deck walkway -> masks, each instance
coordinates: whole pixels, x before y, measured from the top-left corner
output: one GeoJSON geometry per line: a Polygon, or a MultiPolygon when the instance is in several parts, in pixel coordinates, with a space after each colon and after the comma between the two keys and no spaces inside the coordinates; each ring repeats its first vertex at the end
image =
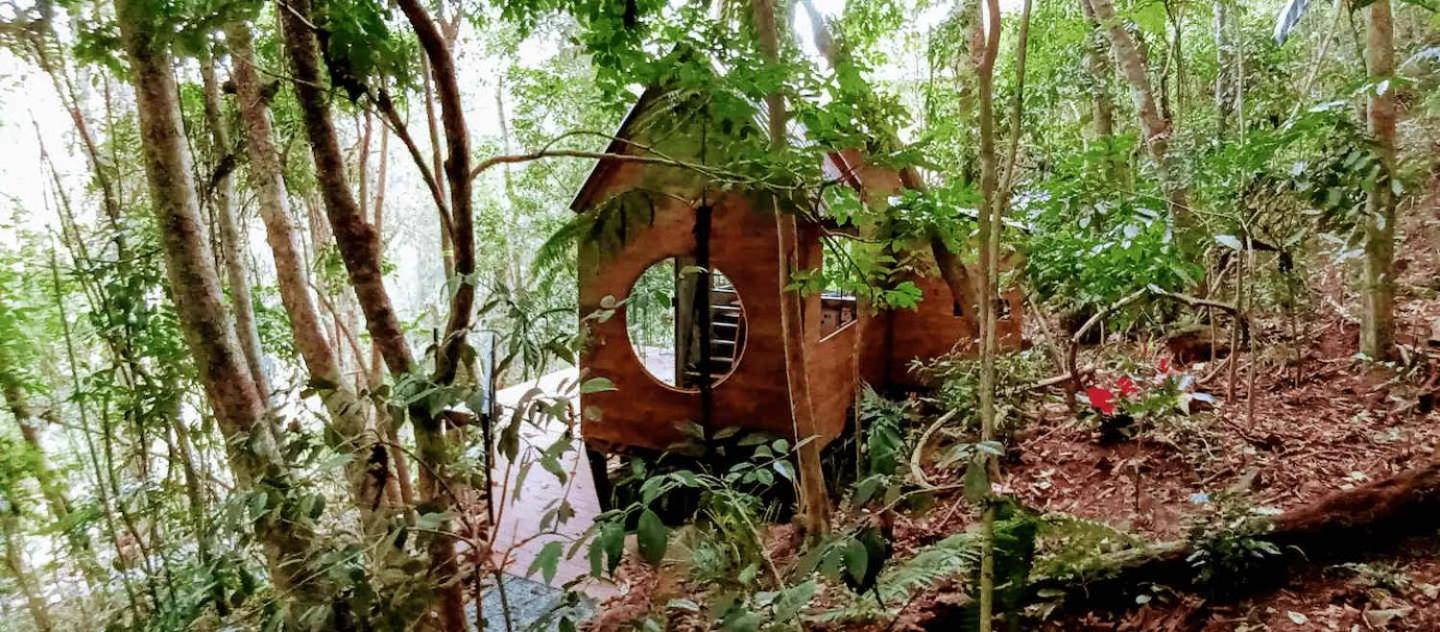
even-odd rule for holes
{"type": "MultiPolygon", "coordinates": [[[[539,452],[565,436],[565,423],[554,421],[541,428],[527,422],[521,429],[519,458],[512,464],[502,455],[496,456],[495,497],[502,500],[497,507],[497,525],[493,547],[495,561],[507,575],[524,578],[536,556],[548,542],[560,540],[566,548],[586,531],[601,512],[592,477],[577,428],[573,448],[560,458],[566,475],[564,481],[535,463],[531,464],[519,491],[522,463],[535,462],[539,452]],[[563,501],[569,502],[575,516],[554,528],[554,534],[538,535],[543,517],[563,501]]],[[[559,588],[573,580],[584,578],[576,587],[591,598],[602,600],[617,593],[617,588],[611,583],[589,578],[589,564],[583,546],[573,559],[561,559],[555,576],[549,584],[553,591],[537,590],[520,591],[527,601],[543,600],[549,603],[560,595],[559,588]]],[[[578,371],[572,368],[545,375],[535,380],[499,390],[496,400],[507,413],[498,424],[502,429],[509,422],[508,415],[533,388],[547,394],[567,393],[576,398],[572,404],[578,408],[578,371]]],[[[520,604],[511,596],[512,609],[527,611],[547,605],[536,603],[520,604]]],[[[544,583],[538,572],[523,583],[544,583]]],[[[507,587],[516,582],[506,580],[507,587]]]]}

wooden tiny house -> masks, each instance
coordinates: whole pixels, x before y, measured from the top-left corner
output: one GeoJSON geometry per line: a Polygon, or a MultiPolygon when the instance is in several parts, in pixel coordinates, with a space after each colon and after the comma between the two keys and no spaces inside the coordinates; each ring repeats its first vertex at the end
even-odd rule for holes
{"type": "MultiPolygon", "coordinates": [[[[582,394],[582,435],[590,448],[604,452],[633,448],[661,450],[684,438],[678,424],[689,420],[715,429],[736,426],[793,437],[781,320],[781,245],[769,195],[678,164],[723,164],[725,153],[763,139],[764,124],[716,120],[682,91],[647,90],[623,122],[606,153],[658,157],[647,161],[601,159],[571,205],[586,220],[578,248],[579,309],[588,340],[579,362],[583,376],[610,378],[616,390],[582,394]]],[[[859,384],[916,386],[908,367],[913,362],[975,347],[976,323],[956,313],[947,285],[935,275],[915,277],[925,296],[916,309],[873,312],[852,297],[816,293],[802,298],[802,336],[817,431],[826,442],[842,431],[859,384]]],[[[860,190],[863,198],[883,199],[901,186],[893,171],[863,165],[858,152],[841,152],[827,157],[824,173],[860,190]]],[[[794,247],[805,270],[822,267],[822,223],[799,219],[794,247]]],[[[999,323],[1002,345],[1013,348],[1020,340],[1021,299],[1014,290],[1006,292],[1006,318],[999,323]]]]}

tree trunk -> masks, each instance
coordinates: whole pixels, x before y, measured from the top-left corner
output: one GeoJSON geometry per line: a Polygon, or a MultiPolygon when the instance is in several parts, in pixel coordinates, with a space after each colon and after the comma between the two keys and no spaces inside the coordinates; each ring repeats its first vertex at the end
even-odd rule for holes
{"type": "MultiPolygon", "coordinates": [[[[219,282],[200,219],[180,117],[178,95],[169,52],[155,39],[154,20],[146,5],[130,0],[116,0],[115,8],[135,90],[139,118],[143,160],[150,192],[150,202],[159,224],[170,285],[184,339],[197,366],[199,377],[227,442],[230,462],[240,488],[282,491],[289,487],[287,472],[266,419],[266,408],[246,365],[222,302],[219,282]]],[[[255,530],[266,551],[271,578],[276,590],[304,600],[304,593],[294,580],[302,569],[310,542],[310,533],[298,524],[274,522],[258,523],[255,530]]]]}
{"type": "Polygon", "coordinates": [[[55,629],[47,602],[36,580],[23,557],[24,546],[17,533],[19,516],[12,507],[6,510],[5,515],[0,515],[0,534],[4,540],[6,568],[16,583],[25,600],[26,607],[36,627],[39,632],[50,632],[55,629]]]}
{"type": "MultiPolygon", "coordinates": [[[[309,30],[312,14],[310,0],[292,0],[280,8],[287,56],[291,63],[295,93],[301,107],[326,213],[352,286],[364,314],[372,342],[379,347],[390,372],[398,378],[417,369],[382,281],[379,236],[367,221],[347,182],[341,151],[322,85],[316,36],[309,30]]],[[[438,475],[444,472],[447,458],[439,423],[420,406],[410,410],[422,463],[420,481],[425,502],[421,511],[440,512],[448,510],[451,502],[440,498],[441,487],[438,475]]],[[[440,625],[464,625],[463,588],[459,583],[452,538],[436,534],[429,545],[432,565],[431,572],[441,598],[440,625]]],[[[465,166],[465,160],[452,156],[457,165],[465,166]]],[[[468,187],[464,187],[464,196],[468,210],[468,187]]],[[[453,165],[447,164],[447,174],[454,171],[453,165]]],[[[452,200],[461,199],[452,191],[452,200]]]]}
{"type": "Polygon", "coordinates": [[[1361,294],[1362,306],[1360,338],[1360,351],[1371,358],[1384,361],[1392,356],[1394,331],[1393,310],[1395,281],[1393,276],[1394,236],[1396,216],[1396,197],[1392,188],[1396,158],[1396,106],[1393,85],[1380,86],[1381,82],[1391,80],[1395,71],[1391,6],[1389,0],[1377,0],[1368,7],[1367,20],[1366,68],[1371,83],[1367,98],[1368,130],[1375,143],[1375,151],[1382,167],[1377,181],[1367,194],[1365,228],[1364,286],[1361,294]]]}
{"type": "MultiPolygon", "coordinates": [[[[414,506],[416,501],[406,452],[400,448],[395,425],[387,409],[377,406],[375,424],[390,444],[390,459],[395,471],[395,493],[398,503],[403,506],[414,506]]],[[[387,182],[389,127],[382,127],[381,135],[379,165],[377,171],[377,181],[374,204],[373,224],[381,242],[382,256],[385,243],[384,230],[384,205],[387,182]]],[[[369,387],[373,392],[383,384],[385,365],[380,349],[371,343],[370,374],[368,378],[369,387]]]]}
{"type": "Polygon", "coordinates": [[[248,273],[248,241],[237,220],[233,205],[234,185],[228,168],[222,163],[235,158],[227,155],[231,146],[222,111],[219,89],[215,76],[213,56],[207,53],[201,60],[200,66],[204,96],[204,114],[211,138],[213,156],[219,169],[225,170],[214,184],[213,201],[219,228],[221,249],[234,312],[236,333],[248,367],[263,399],[268,401],[272,392],[264,368],[263,352],[255,320],[248,273]]]}
{"type": "Polygon", "coordinates": [[[448,42],[428,13],[417,0],[397,0],[426,54],[440,108],[447,153],[444,168],[449,191],[452,234],[457,279],[446,328],[437,353],[435,382],[446,385],[454,378],[461,346],[466,342],[475,293],[475,250],[471,193],[471,183],[468,133],[453,60],[448,42]]]}
{"type": "MultiPolygon", "coordinates": [[[[1253,537],[1295,554],[1263,559],[1258,563],[1282,566],[1296,559],[1307,563],[1340,560],[1357,553],[1390,545],[1406,535],[1432,533],[1440,517],[1440,460],[1354,489],[1336,492],[1315,502],[1269,518],[1260,518],[1250,525],[1253,537]]],[[[1195,551],[1188,541],[1171,541],[1105,555],[1093,568],[1099,571],[1082,577],[1046,579],[1026,587],[1031,595],[1058,589],[1069,593],[1070,607],[1093,601],[1133,606],[1132,589],[1152,583],[1176,586],[1195,585],[1194,567],[1187,558],[1195,551]]],[[[1251,574],[1260,575],[1259,568],[1251,574]]]]}
{"type": "Polygon", "coordinates": [[[252,188],[256,191],[270,249],[275,263],[278,289],[289,319],[292,337],[320,397],[330,415],[344,450],[356,455],[346,465],[347,485],[367,533],[375,534],[383,529],[383,512],[376,511],[383,505],[375,496],[383,491],[372,475],[374,436],[367,432],[365,409],[354,392],[343,381],[338,357],[332,343],[326,336],[311,292],[308,274],[298,243],[298,234],[288,207],[288,200],[259,76],[255,66],[251,31],[245,23],[233,22],[224,27],[234,63],[232,75],[246,138],[252,188]]]}
{"type": "MultiPolygon", "coordinates": [[[[32,43],[32,48],[41,69],[49,75],[57,96],[67,111],[86,157],[96,188],[100,190],[104,211],[113,229],[119,226],[120,216],[119,193],[110,178],[107,169],[115,167],[102,160],[98,147],[81,107],[81,101],[71,77],[63,54],[54,60],[50,56],[50,48],[45,36],[37,36],[32,43]]],[[[52,28],[48,24],[44,34],[56,38],[56,50],[64,50],[52,28]]],[[[116,242],[123,250],[123,240],[116,242]]],[[[114,239],[120,240],[118,233],[114,239]]]]}
{"type": "MultiPolygon", "coordinates": [[[[981,166],[980,192],[982,196],[979,223],[981,293],[980,297],[981,369],[979,391],[979,414],[981,422],[980,441],[994,441],[996,419],[995,386],[996,329],[997,325],[996,302],[998,282],[998,246],[1000,234],[1001,193],[999,189],[998,157],[995,144],[993,82],[995,60],[998,56],[1001,28],[998,0],[986,0],[987,16],[983,51],[972,51],[971,57],[977,60],[975,72],[977,78],[979,138],[978,156],[981,166]]],[[[987,503],[982,514],[982,553],[980,575],[979,627],[982,632],[989,632],[993,624],[995,568],[994,535],[995,508],[987,503]]],[[[988,476],[998,467],[993,456],[986,456],[982,467],[988,476]]],[[[980,30],[982,21],[976,19],[975,28],[980,30]]]]}
{"type": "Polygon", "coordinates": [[[1116,17],[1113,0],[1088,0],[1095,18],[1108,34],[1118,71],[1131,87],[1132,97],[1139,117],[1142,139],[1152,160],[1155,164],[1166,192],[1179,246],[1186,257],[1195,260],[1198,255],[1195,219],[1188,206],[1188,190],[1177,178],[1168,156],[1168,143],[1171,133],[1170,122],[1162,116],[1158,108],[1150,85],[1146,63],[1135,40],[1116,17]]]}
{"type": "Polygon", "coordinates": [[[1231,110],[1229,67],[1226,56],[1230,48],[1228,31],[1229,7],[1224,0],[1215,2],[1213,10],[1213,32],[1216,55],[1216,76],[1213,95],[1214,105],[1216,112],[1217,135],[1222,139],[1227,135],[1231,110]]]}
{"type": "Polygon", "coordinates": [[[39,419],[30,407],[23,387],[20,381],[18,370],[4,345],[0,343],[0,385],[6,405],[15,417],[25,444],[40,457],[34,460],[33,474],[55,523],[64,528],[66,545],[91,589],[98,590],[104,585],[105,579],[85,528],[67,523],[72,510],[72,505],[66,493],[65,482],[56,477],[41,440],[39,419]]]}
{"type": "MultiPolygon", "coordinates": [[[[430,140],[431,158],[431,171],[436,178],[435,183],[437,194],[444,199],[447,190],[446,181],[439,175],[444,173],[444,164],[442,156],[440,135],[435,112],[433,94],[433,76],[426,58],[421,58],[421,70],[423,74],[423,91],[422,96],[424,100],[428,135],[430,140]]],[[[447,282],[455,276],[455,263],[452,230],[448,227],[451,225],[446,205],[441,205],[440,212],[444,221],[440,235],[442,256],[442,266],[447,282]]]]}
{"type": "Polygon", "coordinates": [[[55,479],[54,472],[50,469],[40,438],[39,420],[33,413],[26,399],[26,395],[17,375],[13,362],[4,346],[0,344],[0,385],[6,406],[14,416],[21,432],[22,438],[29,448],[41,456],[35,463],[34,476],[56,522],[63,522],[70,513],[71,505],[60,482],[55,479]]]}
{"type": "MultiPolygon", "coordinates": [[[[447,155],[443,166],[448,186],[452,245],[454,249],[454,288],[445,330],[437,348],[433,381],[445,386],[455,380],[462,349],[467,343],[475,294],[475,253],[468,132],[449,40],[418,0],[396,0],[424,50],[439,105],[447,155]]],[[[465,629],[464,588],[458,577],[460,573],[453,540],[447,535],[432,537],[429,546],[431,568],[442,585],[439,612],[441,621],[448,630],[465,629]]],[[[449,458],[442,430],[434,420],[424,420],[431,427],[421,430],[417,423],[416,445],[418,454],[437,470],[438,475],[421,477],[421,494],[425,501],[440,506],[450,505],[441,488],[449,458]]],[[[451,529],[447,521],[437,528],[443,532],[451,529]]]]}
{"type": "Polygon", "coordinates": [[[280,7],[278,11],[282,18],[285,50],[293,69],[293,84],[302,112],[314,162],[318,186],[337,247],[366,320],[368,330],[393,375],[402,375],[412,371],[414,360],[396,316],[381,274],[378,236],[366,220],[346,181],[344,161],[323,85],[315,36],[309,29],[311,10],[309,0],[299,0],[280,7]]]}
{"type": "MultiPolygon", "coordinates": [[[[99,502],[106,531],[117,557],[120,553],[119,531],[114,519],[115,512],[108,494],[108,487],[105,483],[98,451],[95,446],[89,421],[88,407],[83,399],[76,400],[81,431],[95,478],[96,497],[99,502]]],[[[53,296],[61,325],[73,395],[81,392],[78,363],[66,308],[56,255],[53,249],[50,254],[50,266],[53,296]]],[[[121,584],[126,593],[131,611],[136,617],[140,616],[139,598],[128,576],[121,577],[121,584]]]]}
{"type": "Polygon", "coordinates": [[[1104,42],[1105,35],[1095,17],[1089,0],[1080,0],[1079,4],[1091,30],[1085,42],[1084,60],[1092,101],[1092,115],[1095,137],[1109,140],[1114,134],[1114,106],[1108,86],[1110,71],[1105,52],[1108,47],[1104,42]]]}
{"type": "MultiPolygon", "coordinates": [[[[797,442],[816,435],[806,358],[806,343],[804,335],[801,298],[798,293],[786,290],[791,272],[798,269],[797,227],[794,215],[782,212],[776,197],[771,196],[770,201],[777,227],[779,281],[782,333],[790,405],[797,442]]],[[[818,441],[810,440],[799,447],[797,456],[806,535],[811,538],[818,538],[829,532],[830,503],[821,467],[818,441]]],[[[752,0],[753,17],[762,50],[768,62],[779,63],[779,38],[772,0],[752,0]]],[[[788,144],[786,132],[787,113],[783,93],[776,91],[766,96],[771,145],[774,151],[782,151],[788,144]]]]}

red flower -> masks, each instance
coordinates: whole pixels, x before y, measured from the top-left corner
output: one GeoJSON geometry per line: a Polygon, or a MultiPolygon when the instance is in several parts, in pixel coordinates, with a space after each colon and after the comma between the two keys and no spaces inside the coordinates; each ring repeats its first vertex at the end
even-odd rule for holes
{"type": "Polygon", "coordinates": [[[1165,374],[1169,372],[1169,359],[1167,356],[1163,356],[1158,359],[1156,368],[1159,373],[1165,374]]]}
{"type": "Polygon", "coordinates": [[[1107,415],[1112,414],[1115,410],[1114,395],[1111,391],[1098,387],[1092,386],[1087,388],[1086,394],[1091,404],[1102,413],[1107,415]]]}
{"type": "Polygon", "coordinates": [[[1128,376],[1121,376],[1117,381],[1116,385],[1121,398],[1124,398],[1139,391],[1132,379],[1128,376]]]}

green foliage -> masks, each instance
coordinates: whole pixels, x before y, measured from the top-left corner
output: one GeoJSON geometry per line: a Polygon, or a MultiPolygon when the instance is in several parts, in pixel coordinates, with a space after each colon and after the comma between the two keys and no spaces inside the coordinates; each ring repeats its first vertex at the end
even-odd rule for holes
{"type": "Polygon", "coordinates": [[[1104,556],[1139,547],[1145,543],[1143,539],[1102,522],[1071,515],[1058,513],[1041,516],[1037,534],[1036,557],[1031,576],[1066,581],[1080,581],[1105,577],[1112,569],[1104,556]]]}
{"type": "MultiPolygon", "coordinates": [[[[784,32],[779,62],[762,62],[748,5],[632,1],[503,0],[435,7],[437,22],[465,24],[455,44],[475,157],[552,148],[600,152],[639,88],[655,88],[654,101],[636,117],[632,137],[691,166],[660,170],[638,190],[574,215],[568,202],[594,162],[558,159],[504,165],[476,178],[475,203],[479,309],[456,384],[436,384],[423,368],[364,394],[408,446],[407,422],[437,424],[436,415],[480,413],[481,424],[421,453],[455,485],[485,489],[491,446],[518,464],[520,486],[535,467],[567,482],[575,397],[616,387],[602,376],[585,375],[556,394],[533,393],[495,419],[486,378],[510,385],[576,361],[589,323],[648,309],[663,315],[670,297],[649,284],[576,319],[577,260],[631,246],[662,203],[740,190],[779,195],[786,211],[833,222],[821,268],[794,272],[790,290],[851,293],[879,309],[907,309],[926,299],[905,276],[924,271],[932,237],[973,264],[978,196],[977,100],[967,47],[974,14],[929,2],[851,1],[830,23],[840,54],[833,70],[784,32]],[[865,197],[821,169],[827,154],[858,149],[872,166],[918,168],[929,189],[865,197]],[[762,102],[773,90],[785,95],[798,142],[771,152],[762,102]],[[524,427],[570,427],[547,446],[522,441],[524,427]],[[485,119],[493,88],[504,132],[485,119]]],[[[43,241],[20,233],[0,246],[0,381],[23,391],[46,422],[44,455],[0,429],[0,490],[21,540],[75,534],[94,542],[106,567],[98,597],[71,608],[115,629],[249,628],[392,629],[414,624],[434,602],[424,544],[461,516],[430,505],[386,516],[381,536],[359,535],[338,472],[354,462],[343,437],[307,398],[335,385],[301,384],[286,315],[268,286],[254,293],[261,339],[280,388],[272,403],[287,421],[275,447],[280,464],[250,486],[226,469],[227,457],[269,447],[262,432],[224,442],[179,329],[160,252],[171,228],[153,225],[137,158],[142,141],[123,81],[127,69],[112,5],[67,0],[15,9],[2,40],[7,49],[57,70],[62,88],[71,84],[90,138],[64,130],[79,151],[98,150],[83,187],[57,145],[63,190],[47,190],[47,210],[25,209],[23,225],[51,224],[58,234],[60,288],[52,291],[43,241]],[[314,538],[299,587],[277,592],[268,582],[257,526],[314,538]],[[71,517],[50,522],[34,476],[45,463],[70,490],[71,517]],[[116,219],[99,202],[102,179],[118,196],[116,219]],[[186,496],[187,459],[201,485],[197,501],[186,496]],[[120,551],[122,538],[148,551],[120,551]],[[197,552],[213,536],[212,559],[197,552]]],[[[1161,111],[1171,119],[1169,169],[1187,189],[1217,270],[1253,243],[1275,248],[1280,281],[1269,277],[1267,254],[1253,278],[1257,311],[1305,303],[1304,271],[1319,251],[1335,245],[1341,262],[1357,257],[1365,197],[1379,186],[1408,197],[1424,189],[1435,109],[1433,49],[1401,28],[1397,77],[1366,79],[1346,31],[1320,56],[1325,20],[1286,18],[1290,42],[1271,44],[1272,7],[1234,5],[1234,42],[1220,51],[1206,14],[1143,1],[1119,7],[1123,25],[1142,42],[1161,111]],[[1383,172],[1360,112],[1367,95],[1394,90],[1402,103],[1401,160],[1395,175],[1383,172]],[[1244,126],[1240,130],[1236,95],[1220,92],[1243,64],[1244,126]]],[[[906,561],[889,560],[882,520],[852,527],[809,551],[819,575],[772,577],[760,535],[767,520],[784,516],[795,473],[786,439],[687,426],[688,440],[654,463],[634,462],[630,497],[577,544],[546,543],[528,571],[551,580],[564,556],[586,551],[597,576],[614,573],[633,534],[643,559],[664,566],[690,562],[695,578],[720,588],[704,605],[679,599],[643,623],[653,629],[696,613],[729,630],[803,627],[817,597],[844,581],[861,593],[845,609],[874,615],[867,597],[877,592],[890,614],[919,589],[950,581],[969,587],[977,549],[973,534],[955,534],[906,561]]],[[[1037,3],[1033,18],[1021,125],[999,116],[998,139],[1020,141],[1016,188],[1004,245],[1026,255],[1025,284],[1042,306],[1085,314],[1145,286],[1187,290],[1208,272],[1179,254],[1158,173],[1136,137],[1136,112],[1117,73],[1091,76],[1082,52],[1100,42],[1074,3],[1037,3]],[[1098,89],[1112,97],[1116,133],[1099,137],[1090,100],[1098,89]]],[[[1004,452],[1003,442],[974,442],[977,363],[957,356],[923,367],[942,387],[919,404],[862,397],[855,486],[848,506],[905,510],[929,499],[924,493],[901,496],[920,409],[955,411],[954,424],[937,429],[942,467],[960,469],[969,499],[997,503],[980,457],[1004,452]]],[[[368,0],[317,0],[315,22],[347,148],[357,142],[369,94],[383,87],[393,98],[422,154],[428,151],[416,39],[395,6],[368,0]]],[[[284,86],[288,72],[269,5],[251,0],[136,0],[133,12],[175,56],[184,113],[202,180],[218,161],[200,122],[193,57],[215,54],[222,75],[229,65],[216,31],[234,19],[253,24],[261,74],[284,86]]],[[[414,339],[430,341],[445,291],[426,297],[435,273],[412,275],[416,249],[432,270],[435,222],[397,138],[391,138],[385,237],[393,257],[383,269],[397,298],[414,339]]],[[[1040,548],[1033,575],[1090,576],[1105,554],[1138,545],[1133,537],[1095,522],[1051,516],[1037,523],[1008,513],[1001,522],[1001,595],[1023,586],[1030,540],[1040,548]]],[[[1219,587],[1274,555],[1242,501],[1220,500],[1191,531],[1197,569],[1219,587]]],[[[1142,430],[1182,446],[1204,438],[1209,418],[1175,414],[1189,390],[1169,378],[1118,406],[1142,430]]],[[[319,199],[300,109],[283,88],[268,100],[294,209],[319,199]]],[[[1001,359],[1001,433],[1019,426],[1017,390],[1050,373],[1032,351],[1001,359]]],[[[994,88],[1002,111],[1017,94],[1015,21],[1007,13],[994,88]]],[[[310,252],[325,297],[345,296],[350,281],[331,245],[310,252]]],[[[542,512],[542,531],[572,518],[576,509],[563,501],[542,512]]],[[[562,630],[579,618],[573,592],[552,621],[562,630]]],[[[69,587],[72,560],[59,559],[43,572],[69,587]]],[[[237,200],[252,199],[246,164],[236,170],[237,200]]],[[[1390,581],[1382,570],[1356,570],[1378,586],[1390,581]]],[[[1434,19],[1402,6],[1401,20],[1434,19]]]]}
{"type": "MultiPolygon", "coordinates": [[[[878,576],[875,587],[877,598],[874,602],[858,599],[846,608],[828,614],[823,618],[844,621],[877,617],[887,621],[918,592],[951,582],[960,582],[959,591],[972,596],[962,618],[974,627],[977,606],[974,602],[981,556],[982,536],[974,530],[957,533],[923,548],[906,560],[888,565],[878,576]],[[874,610],[878,604],[882,610],[878,613],[874,610]]],[[[1012,504],[1001,502],[995,528],[997,613],[1010,612],[1009,616],[1018,616],[1034,560],[1037,534],[1041,521],[1012,504]]]]}
{"type": "Polygon", "coordinates": [[[1022,212],[1033,230],[1026,244],[1026,272],[1031,291],[1060,309],[1102,308],[1143,287],[1154,285],[1171,290],[1183,290],[1201,277],[1199,269],[1182,258],[1165,211],[1164,196],[1156,189],[1128,193],[1116,185],[1114,167],[1134,139],[1104,144],[1066,158],[1050,177],[1035,184],[1038,191],[1034,199],[1025,201],[1022,212]]]}
{"type": "Polygon", "coordinates": [[[1211,497],[1199,495],[1192,499],[1203,505],[1203,510],[1189,527],[1188,536],[1192,551],[1186,560],[1195,568],[1197,581],[1219,594],[1233,594],[1257,578],[1256,571],[1271,558],[1281,555],[1282,551],[1274,544],[1263,538],[1273,525],[1266,519],[1279,513],[1279,509],[1252,506],[1244,497],[1226,493],[1211,497]]]}
{"type": "MultiPolygon", "coordinates": [[[[971,434],[979,429],[978,405],[980,359],[956,353],[938,358],[929,363],[912,365],[911,370],[939,384],[933,394],[927,399],[942,411],[956,411],[951,425],[971,434]]],[[[1037,348],[996,357],[996,388],[1000,392],[1027,386],[1047,374],[1049,361],[1037,348]]],[[[1000,397],[997,401],[996,425],[998,436],[1006,436],[1018,428],[1020,419],[1016,407],[1018,400],[1000,397]]]]}
{"type": "MultiPolygon", "coordinates": [[[[640,460],[632,461],[631,479],[618,483],[623,488],[636,487],[635,499],[625,506],[600,515],[584,537],[570,548],[569,555],[575,555],[582,542],[588,542],[588,555],[594,575],[602,576],[613,572],[620,560],[626,532],[634,532],[642,559],[655,566],[666,563],[666,552],[677,546],[688,552],[687,564],[694,579],[719,587],[718,593],[732,596],[751,594],[771,567],[764,547],[762,526],[773,510],[768,499],[778,488],[795,484],[795,471],[790,461],[794,448],[788,441],[757,433],[741,433],[732,428],[708,435],[697,425],[691,425],[687,444],[676,446],[672,452],[702,459],[698,467],[688,465],[668,466],[663,462],[653,469],[640,460]],[[667,526],[683,520],[689,523],[680,530],[667,526]]],[[[727,607],[718,607],[716,612],[727,612],[727,607]]],[[[776,606],[767,600],[763,607],[776,606]]]]}
{"type": "Polygon", "coordinates": [[[418,74],[418,57],[420,50],[408,31],[394,32],[390,23],[404,19],[390,5],[366,0],[324,0],[315,4],[315,20],[332,84],[346,91],[352,102],[363,96],[364,87],[392,83],[399,91],[414,87],[418,74]]]}

